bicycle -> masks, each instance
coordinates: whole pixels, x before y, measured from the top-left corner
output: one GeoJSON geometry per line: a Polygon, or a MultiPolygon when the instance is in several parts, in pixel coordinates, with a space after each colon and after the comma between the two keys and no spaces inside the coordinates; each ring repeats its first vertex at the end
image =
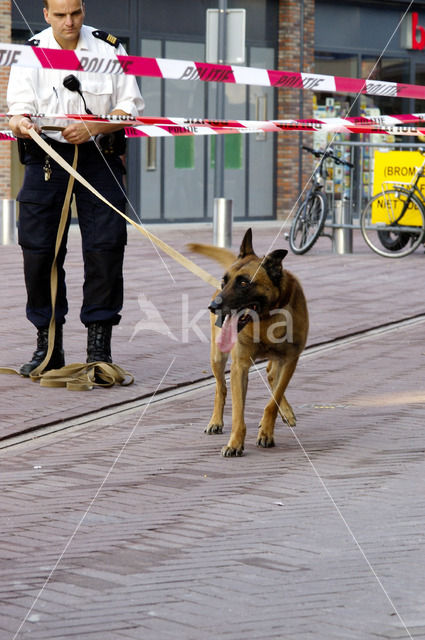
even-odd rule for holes
{"type": "Polygon", "coordinates": [[[306,196],[300,204],[292,222],[289,235],[289,244],[292,251],[296,254],[304,254],[310,249],[322,234],[329,208],[328,199],[326,195],[323,191],[323,187],[325,180],[328,176],[328,172],[324,162],[329,158],[336,164],[344,165],[353,168],[352,164],[342,160],[336,156],[330,147],[324,151],[317,151],[304,145],[302,149],[307,151],[316,157],[321,159],[314,171],[312,178],[312,185],[308,191],[306,196]]]}
{"type": "MultiPolygon", "coordinates": [[[[360,222],[361,231],[365,241],[374,252],[384,257],[397,258],[406,256],[414,252],[424,240],[425,230],[425,198],[418,186],[418,182],[425,174],[425,161],[417,169],[411,183],[386,182],[382,184],[382,191],[373,196],[361,213],[360,222]]],[[[422,156],[425,154],[421,149],[422,156]]]]}

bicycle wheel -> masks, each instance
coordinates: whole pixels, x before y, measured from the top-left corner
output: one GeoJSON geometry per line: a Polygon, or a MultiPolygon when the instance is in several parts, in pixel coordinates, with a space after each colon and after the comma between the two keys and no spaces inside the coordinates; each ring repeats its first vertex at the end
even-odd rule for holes
{"type": "Polygon", "coordinates": [[[360,222],[361,230],[364,240],[373,251],[384,257],[397,258],[406,256],[415,251],[423,241],[425,230],[425,217],[424,208],[417,196],[404,189],[391,189],[375,195],[367,204],[361,215],[360,222]],[[409,200],[406,212],[402,215],[407,199],[409,200]]]}
{"type": "Polygon", "coordinates": [[[322,232],[325,222],[327,211],[327,202],[325,197],[322,192],[318,191],[311,197],[307,197],[301,204],[295,216],[291,226],[289,238],[289,244],[292,251],[296,254],[302,254],[308,251],[314,244],[322,232]]]}

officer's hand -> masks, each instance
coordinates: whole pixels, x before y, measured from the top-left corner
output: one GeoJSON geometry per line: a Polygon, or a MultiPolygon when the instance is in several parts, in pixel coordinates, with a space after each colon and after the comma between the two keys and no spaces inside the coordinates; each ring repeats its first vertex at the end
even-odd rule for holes
{"type": "Polygon", "coordinates": [[[74,144],[81,144],[89,141],[92,135],[89,128],[88,123],[84,122],[77,122],[69,125],[62,131],[62,135],[69,143],[74,144]]]}
{"type": "Polygon", "coordinates": [[[16,137],[23,138],[30,138],[28,131],[33,128],[40,134],[40,130],[28,117],[20,115],[14,115],[9,121],[9,125],[13,133],[16,137]]]}

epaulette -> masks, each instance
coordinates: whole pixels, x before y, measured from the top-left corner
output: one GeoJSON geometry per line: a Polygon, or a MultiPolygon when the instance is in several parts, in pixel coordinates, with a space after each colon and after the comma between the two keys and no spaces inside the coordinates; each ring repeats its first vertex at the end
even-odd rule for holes
{"type": "Polygon", "coordinates": [[[38,39],[30,39],[24,44],[31,46],[39,46],[40,42],[40,40],[38,39]]]}
{"type": "Polygon", "coordinates": [[[109,34],[105,31],[96,30],[92,32],[93,36],[106,42],[112,46],[116,48],[118,48],[120,41],[119,39],[111,34],[109,34]]]}

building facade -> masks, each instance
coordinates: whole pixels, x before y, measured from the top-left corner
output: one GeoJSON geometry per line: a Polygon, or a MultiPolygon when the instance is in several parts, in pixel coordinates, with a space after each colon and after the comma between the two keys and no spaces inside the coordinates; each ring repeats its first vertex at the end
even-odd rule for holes
{"type": "MultiPolygon", "coordinates": [[[[409,10],[400,29],[399,23],[409,4],[406,0],[347,0],[343,3],[327,0],[228,0],[228,8],[246,8],[246,66],[354,77],[363,77],[425,85],[425,0],[415,0],[415,11],[409,10]]],[[[127,156],[129,198],[137,214],[144,222],[205,221],[212,219],[215,166],[215,136],[129,140],[127,156]]],[[[289,215],[309,175],[310,161],[302,155],[301,144],[314,144],[310,133],[287,132],[278,134],[225,135],[224,196],[233,200],[234,217],[240,220],[283,219],[289,215]]],[[[205,57],[206,10],[217,6],[216,0],[159,0],[121,0],[118,11],[114,0],[86,0],[86,23],[107,30],[122,39],[129,53],[143,56],[203,61],[205,57]]],[[[369,108],[387,114],[422,111],[421,101],[320,94],[294,89],[277,89],[255,86],[225,85],[225,119],[279,119],[366,113],[369,108]]],[[[141,87],[146,103],[146,116],[184,116],[190,118],[216,118],[216,88],[214,83],[172,81],[153,78],[140,78],[141,87]]],[[[4,41],[25,42],[31,35],[46,26],[42,14],[42,0],[0,0],[0,34],[4,41]]],[[[16,196],[22,170],[16,158],[15,144],[1,142],[0,147],[0,190],[2,199],[16,196]]],[[[4,113],[7,69],[0,69],[1,107],[4,113]]]]}

